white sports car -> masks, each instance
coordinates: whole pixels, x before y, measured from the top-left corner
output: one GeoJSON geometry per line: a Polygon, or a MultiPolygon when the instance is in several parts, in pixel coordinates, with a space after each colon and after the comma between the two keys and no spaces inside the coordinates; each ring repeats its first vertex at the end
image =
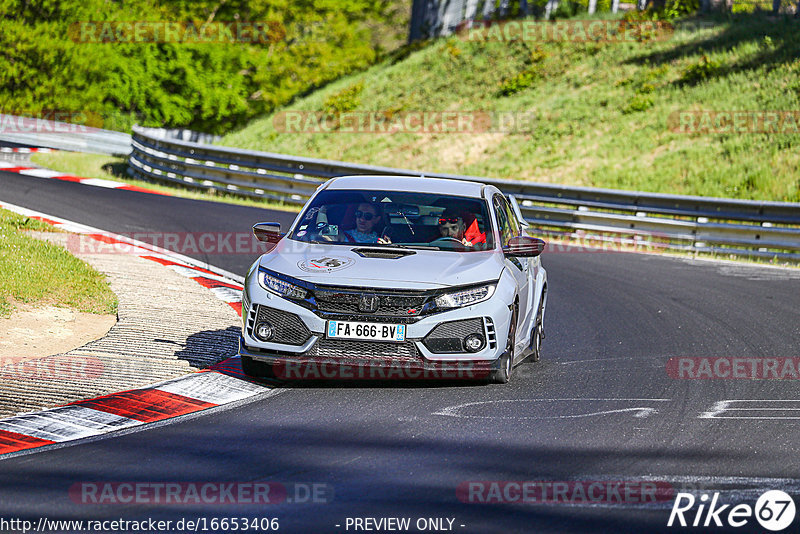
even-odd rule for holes
{"type": "Polygon", "coordinates": [[[291,378],[290,365],[351,366],[347,373],[324,375],[359,378],[352,374],[352,366],[401,366],[405,372],[394,375],[400,378],[439,369],[455,370],[460,377],[481,375],[501,384],[508,381],[515,366],[528,357],[539,360],[547,298],[547,276],[539,258],[545,241],[524,235],[525,222],[514,197],[507,198],[495,187],[475,182],[415,177],[379,176],[351,176],[332,179],[319,187],[284,236],[278,223],[258,223],[252,228],[258,239],[277,244],[250,267],[243,290],[243,326],[239,349],[244,372],[250,376],[291,378]]]}

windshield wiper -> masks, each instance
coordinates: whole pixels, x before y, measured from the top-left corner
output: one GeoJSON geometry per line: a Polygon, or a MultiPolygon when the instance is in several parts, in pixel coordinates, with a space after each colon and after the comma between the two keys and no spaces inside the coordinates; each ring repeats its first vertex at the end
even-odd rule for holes
{"type": "Polygon", "coordinates": [[[333,245],[348,244],[352,244],[350,243],[336,241],[332,241],[322,240],[312,239],[310,240],[297,240],[304,243],[319,244],[333,245]]]}
{"type": "Polygon", "coordinates": [[[384,246],[401,248],[404,249],[409,249],[430,250],[441,250],[439,246],[425,245],[414,245],[392,244],[384,245],[384,246]]]}

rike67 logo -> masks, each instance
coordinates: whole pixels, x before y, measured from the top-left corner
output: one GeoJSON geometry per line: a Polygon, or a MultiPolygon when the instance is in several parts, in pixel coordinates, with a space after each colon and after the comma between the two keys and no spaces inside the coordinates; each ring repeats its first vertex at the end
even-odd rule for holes
{"type": "Polygon", "coordinates": [[[667,526],[694,527],[720,527],[727,526],[736,528],[746,526],[754,517],[761,527],[770,531],[780,531],[785,529],[793,522],[796,512],[795,504],[791,496],[781,490],[772,490],[766,492],[759,497],[754,508],[747,504],[719,504],[719,492],[715,492],[711,498],[706,494],[702,494],[699,499],[690,493],[678,493],[671,511],[667,526]]]}

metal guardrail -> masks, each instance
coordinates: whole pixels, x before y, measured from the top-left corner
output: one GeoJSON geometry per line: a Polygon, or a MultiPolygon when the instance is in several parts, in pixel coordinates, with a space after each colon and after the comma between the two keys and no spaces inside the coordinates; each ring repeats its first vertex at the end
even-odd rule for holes
{"type": "MultiPolygon", "coordinates": [[[[49,148],[70,151],[86,152],[107,155],[126,156],[130,153],[132,141],[131,135],[123,132],[102,129],[84,125],[57,121],[47,118],[34,118],[0,114],[0,141],[28,146],[49,148]]],[[[212,143],[220,139],[219,136],[183,129],[140,128],[153,138],[182,140],[200,143],[212,143]]]]}
{"type": "Polygon", "coordinates": [[[82,125],[52,120],[45,118],[30,118],[4,114],[0,114],[0,140],[29,146],[53,148],[54,149],[112,155],[128,155],[131,149],[131,136],[125,133],[82,125]]]}
{"type": "MultiPolygon", "coordinates": [[[[427,177],[477,181],[494,185],[505,193],[517,196],[525,219],[540,233],[634,243],[647,243],[660,247],[690,251],[710,251],[799,260],[800,256],[800,204],[673,195],[546,184],[439,173],[423,173],[427,177]]],[[[296,204],[303,204],[322,182],[336,176],[357,174],[420,176],[417,171],[252,151],[155,137],[145,129],[134,126],[128,172],[135,177],[296,204]]]]}

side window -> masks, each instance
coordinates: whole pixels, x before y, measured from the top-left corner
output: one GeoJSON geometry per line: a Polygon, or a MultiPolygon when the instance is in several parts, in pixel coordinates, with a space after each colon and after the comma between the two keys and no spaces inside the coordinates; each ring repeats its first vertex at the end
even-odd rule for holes
{"type": "Polygon", "coordinates": [[[507,245],[509,240],[513,236],[508,217],[507,212],[503,204],[502,196],[496,195],[494,198],[494,210],[496,214],[500,236],[501,246],[507,245]]]}
{"type": "Polygon", "coordinates": [[[507,200],[503,197],[502,202],[509,221],[510,228],[513,236],[517,236],[521,235],[521,228],[518,220],[513,210],[507,200]]]}

